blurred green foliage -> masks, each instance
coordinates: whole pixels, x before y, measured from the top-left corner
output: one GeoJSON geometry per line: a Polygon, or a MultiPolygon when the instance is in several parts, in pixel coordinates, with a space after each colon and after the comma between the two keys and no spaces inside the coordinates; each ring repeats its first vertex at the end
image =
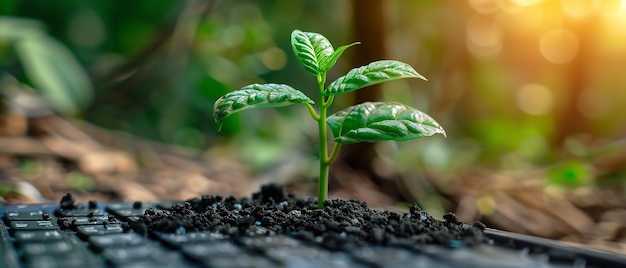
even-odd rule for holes
{"type": "Polygon", "coordinates": [[[547,179],[547,183],[550,184],[567,187],[573,187],[586,186],[591,184],[592,180],[592,170],[590,166],[580,161],[576,161],[572,160],[558,165],[558,166],[552,168],[548,173],[547,179]]]}
{"type": "Polygon", "coordinates": [[[93,90],[86,73],[83,68],[65,46],[46,34],[41,24],[36,21],[12,17],[0,17],[0,41],[15,49],[19,61],[22,66],[26,77],[58,111],[68,114],[74,114],[87,105],[91,100],[93,90]]]}
{"type": "MultiPolygon", "coordinates": [[[[246,84],[281,79],[290,82],[306,79],[305,75],[297,72],[282,74],[276,70],[297,66],[295,61],[287,56],[290,51],[289,42],[278,43],[273,40],[287,40],[296,23],[303,20],[302,27],[324,30],[333,29],[334,35],[342,34],[341,27],[328,23],[318,25],[314,18],[339,4],[318,5],[311,1],[171,1],[162,3],[153,1],[34,1],[4,1],[0,14],[20,18],[30,18],[45,26],[46,31],[68,47],[88,72],[95,89],[95,99],[83,112],[83,118],[105,127],[126,131],[152,139],[194,147],[206,147],[216,135],[215,126],[210,118],[212,111],[212,102],[225,93],[246,84]]],[[[29,69],[27,62],[41,65],[46,64],[44,56],[33,56],[39,60],[16,59],[15,51],[3,50],[2,66],[23,82],[37,80],[21,71],[29,69]]],[[[51,94],[51,98],[89,92],[89,84],[74,81],[67,84],[62,91],[51,94]],[[75,91],[71,86],[81,87],[75,91]]],[[[253,118],[240,122],[235,118],[226,122],[225,135],[239,133],[242,125],[255,124],[259,118],[253,118]]],[[[52,73],[43,78],[53,84],[51,78],[66,76],[52,73]]],[[[48,66],[48,72],[69,69],[64,67],[48,66]]],[[[335,20],[340,24],[341,17],[327,17],[328,22],[335,20]]],[[[55,47],[40,41],[39,46],[53,49],[55,47]]],[[[20,31],[13,27],[3,27],[9,32],[20,31]]],[[[43,89],[42,84],[32,83],[35,87],[43,89]]],[[[70,74],[70,78],[80,79],[80,76],[70,74]]],[[[268,116],[264,111],[259,116],[268,116]]]]}

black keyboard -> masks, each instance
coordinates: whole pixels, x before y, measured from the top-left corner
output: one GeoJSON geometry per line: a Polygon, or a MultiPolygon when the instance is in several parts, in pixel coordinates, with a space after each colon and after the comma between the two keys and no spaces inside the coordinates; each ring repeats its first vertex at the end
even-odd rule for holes
{"type": "Polygon", "coordinates": [[[186,232],[182,230],[169,233],[157,232],[135,228],[132,224],[148,209],[155,211],[171,208],[173,202],[150,203],[132,202],[98,204],[90,202],[74,206],[70,209],[60,209],[60,205],[30,205],[1,207],[0,238],[0,267],[191,267],[626,267],[626,260],[624,256],[575,247],[554,241],[488,229],[484,231],[490,241],[481,245],[454,248],[437,245],[409,245],[383,246],[375,244],[358,245],[347,249],[337,251],[322,247],[296,235],[285,234],[231,237],[219,233],[207,232],[186,232]]]}

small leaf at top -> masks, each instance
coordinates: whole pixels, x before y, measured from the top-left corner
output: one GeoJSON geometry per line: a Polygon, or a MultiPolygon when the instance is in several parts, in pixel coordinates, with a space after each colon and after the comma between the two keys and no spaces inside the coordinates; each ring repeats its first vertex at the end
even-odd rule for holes
{"type": "Polygon", "coordinates": [[[354,42],[354,43],[346,45],[340,47],[336,50],[328,57],[323,58],[322,61],[322,65],[321,63],[322,68],[325,72],[329,70],[334,66],[338,59],[343,53],[344,51],[353,46],[356,45],[360,44],[360,42],[354,42]]]}
{"type": "Polygon", "coordinates": [[[314,102],[303,93],[287,85],[281,84],[252,84],[235,91],[228,93],[217,100],[214,105],[214,118],[220,129],[225,118],[234,113],[253,108],[265,108],[286,106],[297,103],[308,103],[313,104],[314,102]]]}
{"type": "Polygon", "coordinates": [[[353,69],[343,76],[332,82],[324,92],[325,96],[347,93],[372,85],[403,78],[419,78],[425,80],[427,79],[419,74],[409,65],[405,63],[393,60],[382,60],[373,62],[365,66],[353,69]]]}
{"type": "Polygon", "coordinates": [[[342,144],[346,144],[362,142],[375,142],[387,140],[400,141],[404,141],[424,137],[431,136],[438,133],[445,135],[444,129],[434,120],[426,114],[411,107],[396,103],[368,102],[349,107],[328,117],[327,122],[332,131],[335,142],[342,144]]]}
{"type": "Polygon", "coordinates": [[[303,32],[299,30],[294,30],[291,35],[291,44],[295,55],[298,61],[304,68],[308,72],[316,76],[326,71],[322,65],[323,59],[333,56],[334,49],[328,39],[321,34],[310,32],[303,32]]]}

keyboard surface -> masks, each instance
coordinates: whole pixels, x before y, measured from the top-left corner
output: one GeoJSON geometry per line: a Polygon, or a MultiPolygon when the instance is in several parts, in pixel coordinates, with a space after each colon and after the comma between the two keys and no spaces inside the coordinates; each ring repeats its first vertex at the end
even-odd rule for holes
{"type": "Polygon", "coordinates": [[[622,256],[571,247],[558,242],[488,229],[486,233],[492,240],[481,245],[470,247],[448,247],[433,245],[409,245],[383,246],[375,244],[358,245],[340,250],[332,250],[293,234],[279,234],[269,235],[263,232],[244,236],[232,237],[210,231],[190,232],[179,230],[169,233],[150,231],[135,227],[133,223],[149,209],[153,212],[170,208],[175,202],[146,203],[142,202],[99,203],[90,202],[86,204],[79,204],[69,209],[61,209],[64,204],[29,205],[0,207],[2,218],[0,225],[0,267],[626,267],[626,259],[622,256]]]}

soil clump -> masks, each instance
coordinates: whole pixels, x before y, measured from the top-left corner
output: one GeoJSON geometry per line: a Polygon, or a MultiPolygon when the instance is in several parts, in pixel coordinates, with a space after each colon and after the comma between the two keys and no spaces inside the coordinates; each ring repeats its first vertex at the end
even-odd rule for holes
{"type": "Polygon", "coordinates": [[[222,197],[217,195],[207,195],[180,203],[175,203],[170,209],[160,210],[151,208],[131,223],[134,230],[146,233],[154,232],[181,233],[207,231],[233,238],[245,236],[269,236],[279,234],[284,234],[307,240],[327,248],[338,249],[368,244],[407,246],[434,244],[452,247],[474,246],[489,241],[484,234],[485,225],[479,222],[469,225],[461,223],[452,213],[444,215],[443,219],[434,218],[414,204],[410,206],[409,212],[404,214],[388,211],[376,210],[368,207],[366,203],[354,200],[340,200],[336,199],[326,200],[324,210],[317,208],[317,200],[313,198],[303,199],[284,192],[281,186],[270,184],[261,187],[260,191],[253,194],[251,198],[222,197]]]}

